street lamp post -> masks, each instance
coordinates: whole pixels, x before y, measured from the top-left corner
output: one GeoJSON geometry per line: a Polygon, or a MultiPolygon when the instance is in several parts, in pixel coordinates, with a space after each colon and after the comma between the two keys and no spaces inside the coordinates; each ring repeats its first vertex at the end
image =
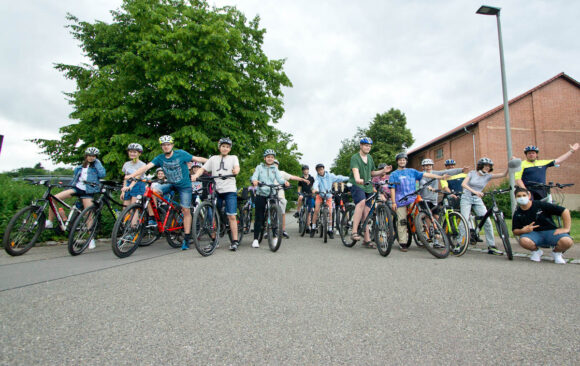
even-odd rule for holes
{"type": "MultiPolygon", "coordinates": [[[[496,15],[498,34],[500,58],[502,85],[504,108],[504,115],[506,132],[507,154],[508,161],[513,157],[512,150],[511,135],[509,111],[509,106],[507,92],[507,88],[504,57],[500,18],[500,8],[482,5],[477,11],[476,14],[489,15],[496,15]]],[[[509,180],[511,188],[515,186],[515,179],[513,171],[509,171],[509,180]]],[[[515,203],[513,193],[513,189],[510,195],[511,209],[512,214],[515,210],[515,203]]]]}

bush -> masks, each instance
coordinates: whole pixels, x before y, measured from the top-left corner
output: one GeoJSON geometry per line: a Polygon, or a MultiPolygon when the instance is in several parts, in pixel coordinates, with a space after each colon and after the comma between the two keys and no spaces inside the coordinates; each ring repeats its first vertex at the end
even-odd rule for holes
{"type": "MultiPolygon", "coordinates": [[[[500,194],[495,196],[499,209],[503,212],[506,218],[510,218],[512,217],[510,197],[510,193],[500,194]]],[[[497,189],[505,189],[509,187],[509,180],[504,180],[498,185],[489,185],[485,192],[497,189]]],[[[483,201],[488,209],[492,206],[492,201],[490,196],[484,196],[483,201]]]]}

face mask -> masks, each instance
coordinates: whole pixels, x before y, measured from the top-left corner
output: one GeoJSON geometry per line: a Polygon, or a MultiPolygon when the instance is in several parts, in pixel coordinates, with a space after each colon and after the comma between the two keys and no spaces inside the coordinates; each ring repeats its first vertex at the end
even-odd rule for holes
{"type": "Polygon", "coordinates": [[[517,196],[516,201],[519,205],[527,205],[529,201],[529,197],[518,197],[517,196]]]}

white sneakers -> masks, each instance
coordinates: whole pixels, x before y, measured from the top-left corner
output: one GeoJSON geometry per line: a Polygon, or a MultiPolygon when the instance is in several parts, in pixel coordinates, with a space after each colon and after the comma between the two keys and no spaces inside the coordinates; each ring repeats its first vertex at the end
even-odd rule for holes
{"type": "Polygon", "coordinates": [[[554,259],[554,263],[559,264],[566,264],[566,260],[563,258],[563,254],[560,252],[551,252],[551,254],[554,259]]]}
{"type": "Polygon", "coordinates": [[[530,260],[534,261],[535,262],[540,262],[541,260],[541,256],[543,255],[543,251],[540,249],[535,250],[537,251],[532,251],[531,253],[530,260]]]}
{"type": "Polygon", "coordinates": [[[88,249],[92,249],[96,248],[95,240],[93,239],[91,239],[88,246],[88,249]]]}
{"type": "Polygon", "coordinates": [[[51,229],[53,228],[53,224],[52,221],[48,220],[46,220],[45,223],[45,228],[47,229],[51,229]]]}
{"type": "Polygon", "coordinates": [[[259,248],[259,243],[257,239],[253,239],[255,240],[252,243],[252,247],[255,248],[259,248]]]}

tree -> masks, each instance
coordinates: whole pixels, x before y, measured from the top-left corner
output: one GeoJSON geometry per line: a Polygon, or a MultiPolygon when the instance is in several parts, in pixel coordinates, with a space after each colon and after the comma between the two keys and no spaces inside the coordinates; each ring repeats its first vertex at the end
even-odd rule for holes
{"type": "Polygon", "coordinates": [[[277,134],[274,124],[283,116],[282,86],[290,87],[291,83],[283,70],[284,60],[271,60],[263,53],[262,46],[265,29],[259,29],[259,16],[248,22],[245,16],[234,7],[210,8],[205,0],[124,0],[120,10],[112,11],[113,19],[111,24],[98,21],[91,23],[80,21],[70,13],[66,18],[72,23],[68,26],[92,64],[74,65],[56,64],[56,68],[64,73],[66,77],[76,81],[77,88],[74,92],[66,93],[74,109],[70,117],[79,121],[61,128],[61,140],[34,139],[55,162],[76,163],[82,160],[84,150],[89,146],[98,146],[110,176],[120,176],[122,164],[127,160],[125,149],[129,143],[137,142],[145,146],[142,160],[149,161],[160,152],[158,136],[169,134],[176,138],[176,147],[184,149],[195,155],[207,156],[217,151],[216,144],[220,137],[229,136],[234,142],[233,152],[241,156],[249,156],[263,147],[263,143],[277,134]]]}
{"type": "Polygon", "coordinates": [[[359,151],[359,142],[361,137],[366,136],[370,137],[373,141],[373,146],[371,151],[371,155],[377,166],[380,163],[394,164],[394,158],[397,153],[405,150],[415,142],[410,130],[406,127],[406,115],[397,109],[391,108],[388,112],[377,114],[366,129],[358,128],[357,132],[352,138],[343,140],[342,145],[337,156],[334,161],[331,171],[337,174],[349,175],[350,171],[350,159],[355,153],[359,151]]]}

